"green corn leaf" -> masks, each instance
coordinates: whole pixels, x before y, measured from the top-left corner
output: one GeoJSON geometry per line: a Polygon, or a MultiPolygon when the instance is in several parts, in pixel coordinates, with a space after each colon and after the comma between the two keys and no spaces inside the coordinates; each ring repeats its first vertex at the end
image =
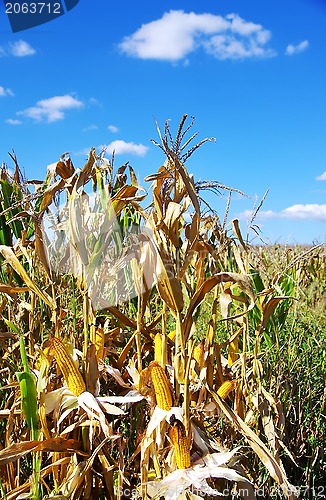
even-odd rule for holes
{"type": "Polygon", "coordinates": [[[10,330],[17,334],[20,334],[20,331],[16,325],[15,325],[9,320],[5,318],[3,318],[3,320],[8,328],[10,330]]]}
{"type": "Polygon", "coordinates": [[[252,267],[250,267],[250,273],[252,280],[254,284],[255,292],[258,293],[262,292],[263,291],[265,287],[258,270],[252,267]]]}
{"type": "MultiPolygon", "coordinates": [[[[22,198],[22,194],[20,190],[15,186],[11,184],[6,178],[1,181],[1,189],[3,200],[3,205],[4,209],[10,208],[14,201],[18,201],[22,198]]],[[[9,224],[16,238],[21,238],[23,229],[22,223],[18,220],[14,220],[9,224]]],[[[21,207],[19,206],[12,209],[7,213],[7,218],[10,219],[16,215],[21,211],[21,207]]]]}
{"type": "Polygon", "coordinates": [[[23,335],[20,338],[20,349],[22,362],[24,371],[22,372],[17,372],[16,375],[20,385],[21,395],[21,405],[24,416],[28,426],[31,430],[31,438],[37,440],[38,438],[38,419],[37,402],[35,378],[30,372],[28,362],[25,346],[25,341],[23,335]]]}
{"type": "Polygon", "coordinates": [[[31,436],[32,440],[38,438],[38,419],[37,404],[36,389],[34,377],[31,373],[27,372],[17,372],[16,375],[20,385],[21,395],[21,405],[22,409],[26,422],[28,426],[31,430],[31,436]]]}

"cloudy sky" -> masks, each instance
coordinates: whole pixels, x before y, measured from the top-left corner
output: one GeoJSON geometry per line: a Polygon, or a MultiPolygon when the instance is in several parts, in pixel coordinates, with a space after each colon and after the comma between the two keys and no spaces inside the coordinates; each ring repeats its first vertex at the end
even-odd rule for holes
{"type": "MultiPolygon", "coordinates": [[[[233,195],[229,219],[237,217],[245,237],[252,213],[268,189],[268,194],[254,221],[266,242],[309,243],[324,242],[326,236],[326,1],[319,0],[192,0],[144,2],[131,0],[116,2],[105,0],[80,0],[77,6],[62,17],[39,27],[13,34],[0,0],[0,161],[12,166],[7,152],[14,149],[21,167],[28,178],[44,178],[47,165],[57,161],[62,153],[69,152],[76,167],[82,167],[90,147],[106,148],[109,157],[114,149],[116,166],[129,161],[136,171],[143,186],[150,189],[142,179],[157,169],[164,160],[161,151],[150,142],[151,137],[158,141],[154,117],[162,127],[168,118],[174,132],[183,114],[196,117],[194,131],[199,131],[198,139],[215,136],[216,141],[205,144],[187,163],[196,180],[215,180],[246,193],[249,198],[233,195]]],[[[209,201],[223,219],[227,199],[208,194],[209,201]]]]}

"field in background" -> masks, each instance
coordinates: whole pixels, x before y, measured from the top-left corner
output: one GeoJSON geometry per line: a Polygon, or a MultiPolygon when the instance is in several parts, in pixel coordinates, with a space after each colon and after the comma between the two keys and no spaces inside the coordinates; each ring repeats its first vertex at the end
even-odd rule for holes
{"type": "Polygon", "coordinates": [[[325,450],[326,304],[326,247],[253,246],[244,241],[237,219],[227,226],[227,214],[217,214],[205,201],[205,189],[228,194],[228,207],[235,189],[213,182],[197,183],[189,174],[184,163],[207,139],[191,147],[194,135],[184,116],[174,139],[167,123],[160,136],[163,166],[145,180],[151,183],[152,199],[150,205],[129,163],[116,170],[113,162],[91,150],[83,170],[76,170],[68,155],[64,155],[40,183],[24,181],[13,154],[14,173],[1,168],[0,219],[1,270],[0,283],[0,376],[0,491],[3,499],[30,498],[85,499],[164,498],[211,498],[221,492],[228,498],[324,498],[325,450]],[[47,233],[42,230],[46,218],[47,233]]]}

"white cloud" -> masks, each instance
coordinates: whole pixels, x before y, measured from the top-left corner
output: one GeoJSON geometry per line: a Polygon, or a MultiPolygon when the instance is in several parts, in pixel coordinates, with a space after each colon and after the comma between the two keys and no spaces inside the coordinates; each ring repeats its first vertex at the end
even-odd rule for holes
{"type": "Polygon", "coordinates": [[[303,52],[304,51],[309,47],[309,43],[308,40],[304,40],[297,45],[293,45],[291,44],[287,46],[285,53],[287,55],[292,55],[303,52]]]}
{"type": "MultiPolygon", "coordinates": [[[[275,212],[271,210],[267,210],[267,211],[260,210],[257,215],[255,219],[261,220],[265,220],[269,218],[274,218],[278,216],[279,215],[275,212]]],[[[246,210],[238,214],[238,218],[243,219],[251,219],[251,218],[253,214],[252,210],[246,210]]]]}
{"type": "Polygon", "coordinates": [[[113,133],[117,133],[119,130],[116,126],[112,125],[108,125],[107,129],[111,132],[113,133]]]}
{"type": "Polygon", "coordinates": [[[307,219],[313,220],[326,221],[326,204],[297,204],[289,207],[281,211],[281,216],[286,218],[302,220],[307,219]]]}
{"type": "MultiPolygon", "coordinates": [[[[294,220],[309,220],[326,221],[326,204],[295,204],[291,206],[286,208],[279,212],[271,211],[273,210],[263,211],[259,211],[255,220],[260,221],[273,218],[284,218],[294,220]]],[[[252,215],[252,211],[247,210],[239,214],[239,218],[246,219],[250,219],[252,215]]]]}
{"type": "Polygon", "coordinates": [[[89,104],[92,105],[99,107],[102,107],[102,103],[97,99],[95,97],[91,97],[89,100],[89,104]]]}
{"type": "Polygon", "coordinates": [[[9,53],[14,56],[19,57],[23,57],[33,55],[36,53],[36,50],[32,47],[26,42],[22,40],[20,40],[10,44],[9,53]]]}
{"type": "Polygon", "coordinates": [[[82,131],[86,132],[94,130],[97,130],[98,128],[98,126],[94,124],[91,125],[82,129],[84,130],[82,131]]]}
{"type": "Polygon", "coordinates": [[[18,125],[22,124],[22,121],[17,119],[10,119],[12,118],[5,120],[6,123],[12,125],[18,125]]]}
{"type": "Polygon", "coordinates": [[[2,86],[0,86],[0,97],[9,96],[14,96],[14,95],[13,91],[9,88],[5,88],[2,86]]]}
{"type": "Polygon", "coordinates": [[[45,120],[49,123],[64,119],[65,115],[64,114],[65,111],[71,109],[78,109],[83,107],[83,103],[75,98],[69,95],[64,95],[62,96],[56,96],[51,98],[38,101],[35,106],[26,109],[22,111],[17,112],[17,115],[25,116],[39,122],[45,120]]]}
{"type": "Polygon", "coordinates": [[[208,53],[219,59],[242,59],[252,57],[269,57],[276,54],[273,50],[264,47],[271,37],[271,33],[260,25],[245,20],[235,14],[230,14],[225,17],[206,13],[205,14],[187,13],[181,10],[172,10],[163,15],[160,19],[144,24],[133,34],[124,38],[119,47],[125,54],[143,59],[154,59],[174,62],[184,59],[187,55],[201,47],[208,53]]]}
{"type": "Polygon", "coordinates": [[[326,181],[326,171],[321,174],[321,175],[316,177],[316,180],[319,181],[326,181]]]}
{"type": "MultiPolygon", "coordinates": [[[[142,144],[136,144],[133,142],[127,142],[123,140],[116,140],[107,145],[100,145],[95,149],[99,152],[106,151],[106,155],[111,156],[114,151],[115,155],[129,154],[137,156],[145,156],[148,150],[148,147],[142,144]]],[[[88,155],[91,148],[87,148],[82,150],[75,153],[77,155],[88,155]]]]}
{"type": "Polygon", "coordinates": [[[111,155],[114,150],[115,155],[126,154],[130,154],[138,156],[145,156],[148,150],[148,147],[142,144],[136,144],[133,142],[127,142],[123,140],[115,140],[109,144],[101,147],[101,149],[106,149],[107,154],[111,155]]]}

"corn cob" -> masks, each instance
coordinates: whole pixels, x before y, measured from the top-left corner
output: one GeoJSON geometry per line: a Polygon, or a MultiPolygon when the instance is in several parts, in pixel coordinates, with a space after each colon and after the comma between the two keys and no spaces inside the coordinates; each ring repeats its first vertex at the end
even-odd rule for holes
{"type": "Polygon", "coordinates": [[[186,433],[185,429],[183,425],[180,421],[176,420],[170,429],[169,434],[171,440],[174,448],[174,453],[176,462],[178,469],[184,469],[190,467],[190,440],[186,433]]]}
{"type": "Polygon", "coordinates": [[[104,354],[104,348],[105,336],[104,329],[100,327],[96,330],[95,344],[97,361],[103,360],[104,354]]]}
{"type": "Polygon", "coordinates": [[[163,334],[159,333],[157,333],[154,338],[154,345],[155,361],[157,361],[162,367],[163,365],[163,334]]]}
{"type": "Polygon", "coordinates": [[[167,336],[168,336],[168,338],[174,342],[176,337],[176,330],[172,330],[167,336]]]}
{"type": "Polygon", "coordinates": [[[224,382],[223,383],[219,388],[217,392],[218,396],[222,399],[224,400],[230,393],[234,388],[237,383],[237,381],[235,380],[228,380],[224,382]]]}
{"type": "Polygon", "coordinates": [[[86,391],[86,387],[84,381],[80,372],[76,366],[67,348],[61,339],[53,337],[50,342],[50,347],[49,354],[55,358],[61,372],[68,386],[69,390],[77,396],[81,394],[86,391]]]}
{"type": "Polygon", "coordinates": [[[156,402],[158,407],[167,411],[171,409],[173,401],[172,396],[172,391],[171,386],[164,369],[162,367],[158,362],[154,361],[150,365],[150,369],[151,377],[156,397],[156,402]]]}
{"type": "Polygon", "coordinates": [[[140,371],[138,385],[135,384],[141,395],[146,396],[148,396],[150,392],[152,392],[150,389],[150,379],[151,381],[150,374],[150,368],[148,367],[140,371]]]}
{"type": "Polygon", "coordinates": [[[193,357],[196,361],[200,369],[203,367],[204,357],[205,352],[204,347],[204,341],[202,340],[194,349],[193,353],[193,357]]]}
{"type": "Polygon", "coordinates": [[[234,341],[230,343],[228,355],[228,365],[231,366],[239,357],[239,353],[238,355],[239,348],[238,343],[239,345],[239,341],[238,336],[234,341]]]}

